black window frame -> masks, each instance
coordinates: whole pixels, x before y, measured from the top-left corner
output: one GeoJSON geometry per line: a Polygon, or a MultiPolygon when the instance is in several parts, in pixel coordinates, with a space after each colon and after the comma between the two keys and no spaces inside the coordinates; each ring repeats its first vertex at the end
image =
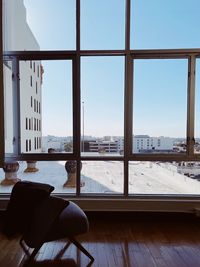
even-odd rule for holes
{"type": "MultiPolygon", "coordinates": [[[[19,125],[16,129],[16,138],[17,142],[15,148],[15,152],[11,157],[21,161],[35,160],[40,161],[77,160],[77,179],[76,196],[83,196],[85,197],[92,196],[92,194],[81,194],[80,189],[81,161],[123,161],[124,167],[124,190],[121,196],[125,197],[130,197],[129,190],[129,162],[132,161],[192,161],[200,161],[200,155],[194,154],[194,125],[195,69],[195,59],[200,57],[200,49],[183,49],[139,50],[131,50],[130,45],[130,24],[131,0],[126,0],[125,47],[123,50],[80,50],[80,8],[81,0],[76,0],[76,50],[70,51],[21,51],[3,52],[2,44],[0,45],[1,59],[0,63],[3,67],[3,58],[13,60],[16,73],[19,73],[19,64],[20,60],[40,61],[41,60],[72,60],[73,70],[73,153],[57,153],[53,154],[41,153],[42,154],[29,153],[25,154],[20,152],[20,138],[19,125]],[[140,58],[188,58],[188,70],[187,119],[187,151],[185,155],[171,155],[161,154],[157,155],[153,154],[152,155],[134,154],[132,151],[133,142],[132,138],[133,108],[133,60],[140,58]],[[81,58],[86,56],[124,56],[125,60],[124,93],[124,154],[117,157],[113,156],[103,156],[99,157],[91,156],[81,156],[81,105],[80,66],[81,58]]],[[[2,142],[0,142],[0,161],[1,167],[6,159],[10,159],[10,156],[6,157],[4,149],[4,130],[3,105],[1,105],[0,120],[0,135],[2,142]]],[[[0,76],[0,83],[1,87],[0,94],[2,100],[3,98],[3,74],[1,71],[0,76]]],[[[17,94],[16,101],[17,118],[19,118],[19,98],[17,94]]],[[[115,194],[103,194],[102,197],[115,197],[115,194]]],[[[1,5],[1,14],[2,12],[2,1],[0,1],[1,5]]],[[[101,198],[101,193],[97,195],[101,198]]],[[[1,37],[2,35],[2,26],[1,28],[1,37]]],[[[19,82],[18,89],[19,91],[19,82]]]]}

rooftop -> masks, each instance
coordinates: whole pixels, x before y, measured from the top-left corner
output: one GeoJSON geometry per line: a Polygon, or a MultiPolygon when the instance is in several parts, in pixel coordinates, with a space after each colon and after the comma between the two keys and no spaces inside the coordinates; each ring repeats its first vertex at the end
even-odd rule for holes
{"type": "MultiPolygon", "coordinates": [[[[130,179],[129,180],[129,193],[133,194],[199,194],[200,190],[200,181],[193,179],[182,174],[177,173],[177,167],[171,163],[149,162],[131,162],[129,166],[130,179]]],[[[123,162],[115,161],[82,161],[81,180],[86,184],[81,189],[81,193],[85,194],[90,193],[119,194],[123,194],[123,162]]],[[[75,188],[64,188],[63,185],[67,179],[67,174],[64,167],[65,161],[54,161],[52,162],[37,162],[37,167],[39,171],[35,173],[25,173],[26,166],[26,162],[19,162],[20,166],[18,173],[18,178],[24,180],[48,183],[55,187],[54,193],[75,193],[75,188]]],[[[0,193],[10,193],[13,186],[0,186],[0,193]]],[[[4,174],[3,169],[0,169],[0,180],[4,180],[4,174]]]]}

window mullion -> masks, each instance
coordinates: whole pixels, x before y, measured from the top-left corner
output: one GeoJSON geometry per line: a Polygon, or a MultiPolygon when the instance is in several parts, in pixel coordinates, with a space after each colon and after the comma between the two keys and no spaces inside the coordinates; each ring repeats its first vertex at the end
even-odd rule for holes
{"type": "Polygon", "coordinates": [[[125,159],[124,168],[124,192],[125,196],[128,195],[128,181],[129,177],[128,172],[128,161],[130,156],[132,152],[132,135],[133,137],[132,128],[132,120],[133,116],[132,112],[133,108],[132,109],[133,101],[133,62],[130,54],[129,53],[126,55],[125,64],[125,101],[124,108],[125,106],[124,115],[124,161],[125,159]]]}
{"type": "Polygon", "coordinates": [[[130,50],[130,25],[131,9],[131,0],[126,0],[126,16],[125,31],[125,48],[126,50],[130,50]]]}
{"type": "Polygon", "coordinates": [[[15,156],[17,156],[20,154],[21,150],[20,133],[20,128],[21,126],[20,121],[21,123],[20,116],[20,88],[19,81],[20,83],[19,70],[19,63],[18,59],[15,58],[15,60],[13,60],[13,71],[12,75],[13,93],[13,151],[15,156]]]}
{"type": "Polygon", "coordinates": [[[76,103],[73,108],[74,112],[75,115],[76,113],[76,117],[73,122],[75,131],[74,135],[75,139],[74,142],[74,146],[76,151],[77,159],[77,167],[76,188],[76,195],[80,197],[80,190],[81,170],[81,157],[80,152],[81,154],[80,148],[81,140],[80,142],[81,134],[81,127],[80,129],[81,121],[81,102],[80,81],[80,0],[76,0],[76,68],[75,73],[76,79],[76,85],[74,89],[75,89],[76,93],[74,94],[75,98],[74,104],[76,101],[76,103]]]}
{"type": "Polygon", "coordinates": [[[194,118],[195,106],[194,108],[195,102],[195,60],[196,60],[194,55],[192,56],[190,56],[188,64],[188,91],[187,114],[187,154],[189,158],[192,158],[194,155],[194,146],[195,142],[194,137],[194,118]]]}
{"type": "Polygon", "coordinates": [[[131,147],[131,139],[129,135],[130,133],[129,128],[130,130],[132,120],[131,117],[132,114],[131,109],[131,103],[133,103],[129,101],[133,98],[131,98],[132,86],[132,75],[131,77],[132,69],[132,60],[130,54],[130,10],[131,2],[130,0],[126,0],[126,10],[125,37],[125,50],[126,48],[125,54],[126,52],[125,59],[125,72],[124,79],[125,77],[124,86],[124,194],[127,198],[129,189],[128,187],[129,183],[128,182],[129,177],[128,166],[129,166],[128,161],[129,148],[131,147]]]}
{"type": "MultiPolygon", "coordinates": [[[[5,147],[4,130],[4,95],[3,78],[3,49],[2,32],[2,20],[0,20],[0,39],[1,37],[0,44],[0,70],[1,68],[0,75],[0,167],[3,167],[4,157],[5,151],[5,147]]],[[[2,19],[2,1],[0,0],[0,16],[2,19]]]]}

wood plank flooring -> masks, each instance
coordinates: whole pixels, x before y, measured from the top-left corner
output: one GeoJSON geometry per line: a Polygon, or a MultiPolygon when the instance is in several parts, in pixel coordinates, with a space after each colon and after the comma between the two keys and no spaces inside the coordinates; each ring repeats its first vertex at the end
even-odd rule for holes
{"type": "MultiPolygon", "coordinates": [[[[69,246],[60,259],[56,256],[61,253],[67,243],[63,240],[48,243],[43,245],[34,262],[30,266],[36,266],[77,267],[77,266],[84,267],[88,266],[97,267],[189,267],[200,267],[200,221],[197,219],[172,219],[151,219],[133,217],[127,218],[120,215],[120,217],[115,216],[107,218],[101,218],[101,216],[94,216],[90,218],[90,229],[89,233],[82,235],[78,239],[88,251],[92,254],[95,259],[93,264],[89,266],[89,259],[72,245],[69,246]]],[[[25,258],[22,250],[18,243],[18,237],[12,240],[8,240],[0,233],[0,267],[23,267],[25,258]]]]}

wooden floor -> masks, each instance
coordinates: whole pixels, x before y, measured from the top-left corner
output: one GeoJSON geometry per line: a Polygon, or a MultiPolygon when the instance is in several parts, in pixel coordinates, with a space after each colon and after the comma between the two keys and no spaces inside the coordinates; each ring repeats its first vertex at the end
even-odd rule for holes
{"type": "MultiPolygon", "coordinates": [[[[131,216],[130,217],[121,215],[117,216],[103,218],[102,220],[101,216],[90,216],[90,232],[78,238],[89,252],[94,256],[95,260],[92,265],[88,265],[89,261],[87,257],[81,253],[71,244],[59,260],[56,254],[61,254],[62,250],[66,244],[64,240],[48,243],[43,246],[31,266],[53,266],[60,267],[64,266],[69,267],[85,266],[100,267],[122,267],[126,266],[141,267],[200,267],[200,221],[196,219],[190,219],[181,216],[180,219],[166,218],[159,219],[158,217],[151,219],[143,217],[131,216]]],[[[24,254],[18,243],[18,239],[8,240],[0,233],[0,267],[20,267],[24,266],[24,254]]]]}

